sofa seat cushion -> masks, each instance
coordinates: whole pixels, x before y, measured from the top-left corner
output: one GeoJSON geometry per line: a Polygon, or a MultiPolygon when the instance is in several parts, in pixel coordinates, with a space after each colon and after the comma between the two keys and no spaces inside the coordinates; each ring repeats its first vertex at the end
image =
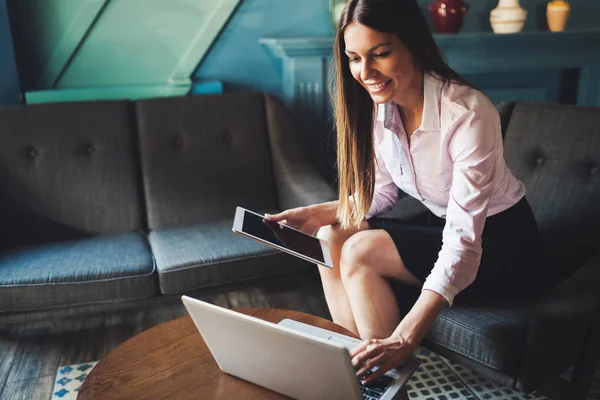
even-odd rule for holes
{"type": "Polygon", "coordinates": [[[232,220],[224,220],[214,223],[152,231],[149,235],[150,244],[156,261],[161,292],[167,294],[176,294],[200,288],[248,280],[260,277],[287,272],[311,266],[315,266],[296,257],[283,253],[268,246],[232,232],[232,220]]]}
{"type": "Polygon", "coordinates": [[[152,296],[158,293],[158,284],[151,252],[145,235],[141,233],[128,233],[112,236],[98,236],[86,239],[53,243],[41,246],[17,248],[0,253],[0,312],[35,310],[91,303],[107,302],[143,298],[152,296]]]}
{"type": "Polygon", "coordinates": [[[431,348],[437,352],[440,346],[451,351],[501,373],[513,376],[518,375],[518,368],[524,356],[529,318],[529,306],[498,307],[488,306],[475,307],[456,305],[442,310],[425,339],[437,346],[431,348]]]}

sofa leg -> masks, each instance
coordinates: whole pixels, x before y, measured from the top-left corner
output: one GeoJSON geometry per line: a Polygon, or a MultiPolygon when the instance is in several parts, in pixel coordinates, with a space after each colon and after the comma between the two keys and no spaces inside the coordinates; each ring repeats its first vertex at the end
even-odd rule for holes
{"type": "Polygon", "coordinates": [[[596,322],[591,324],[587,332],[584,345],[581,350],[578,360],[571,377],[571,382],[569,386],[567,399],[572,400],[585,400],[587,394],[590,388],[598,361],[600,354],[600,323],[596,322]]]}

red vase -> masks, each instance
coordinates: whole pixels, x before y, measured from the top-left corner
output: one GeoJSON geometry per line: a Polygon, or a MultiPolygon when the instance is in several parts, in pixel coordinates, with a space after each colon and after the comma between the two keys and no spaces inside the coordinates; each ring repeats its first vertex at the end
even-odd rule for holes
{"type": "Polygon", "coordinates": [[[435,2],[430,4],[428,7],[429,12],[433,21],[434,26],[437,33],[458,33],[463,24],[465,16],[470,6],[471,5],[461,0],[436,0],[435,2]]]}

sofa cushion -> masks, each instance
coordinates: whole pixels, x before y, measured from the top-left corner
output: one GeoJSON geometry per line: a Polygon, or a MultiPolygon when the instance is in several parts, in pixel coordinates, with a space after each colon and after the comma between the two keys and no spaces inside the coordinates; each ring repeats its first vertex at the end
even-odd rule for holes
{"type": "MultiPolygon", "coordinates": [[[[469,365],[479,366],[483,365],[488,369],[500,375],[516,376],[519,363],[523,358],[531,312],[531,302],[522,300],[499,305],[491,302],[476,304],[472,304],[472,300],[461,298],[459,293],[453,306],[444,308],[436,319],[425,337],[424,345],[434,351],[453,360],[463,357],[469,365]]],[[[399,303],[400,312],[405,313],[411,309],[421,293],[421,289],[417,287],[410,287],[395,281],[390,281],[392,288],[399,303]]]]}
{"type": "Polygon", "coordinates": [[[591,255],[600,236],[600,166],[600,108],[551,104],[516,103],[509,121],[504,144],[507,163],[515,175],[524,182],[527,190],[527,197],[533,209],[546,245],[547,258],[555,266],[579,266],[591,255]]]}
{"type": "Polygon", "coordinates": [[[116,301],[149,297],[158,293],[158,286],[151,252],[144,234],[140,232],[110,236],[98,236],[82,240],[70,241],[33,247],[26,247],[3,251],[0,255],[0,312],[36,310],[65,306],[116,301]]]}
{"type": "Polygon", "coordinates": [[[151,229],[167,228],[196,223],[204,223],[233,217],[236,205],[251,209],[264,208],[277,208],[277,202],[265,113],[264,96],[259,93],[234,93],[234,94],[180,97],[143,100],[136,103],[145,189],[149,223],[151,229]]]}
{"type": "Polygon", "coordinates": [[[232,232],[232,220],[225,220],[214,223],[152,231],[149,235],[150,244],[155,257],[159,278],[161,292],[167,294],[180,293],[200,288],[236,282],[282,273],[307,267],[317,268],[314,265],[295,257],[273,249],[268,246],[232,232]]]}
{"type": "Polygon", "coordinates": [[[445,309],[436,320],[426,337],[427,340],[477,362],[487,367],[512,376],[516,376],[524,353],[529,317],[528,307],[495,307],[491,306],[477,307],[457,305],[445,309]]]}
{"type": "Polygon", "coordinates": [[[38,243],[54,239],[57,225],[68,230],[99,234],[123,233],[143,229],[145,224],[140,170],[132,104],[124,101],[89,101],[4,107],[0,107],[0,203],[4,207],[0,216],[0,226],[10,224],[10,236],[23,236],[22,244],[30,244],[33,237],[38,243]],[[36,230],[35,234],[29,234],[31,229],[36,230]]]}

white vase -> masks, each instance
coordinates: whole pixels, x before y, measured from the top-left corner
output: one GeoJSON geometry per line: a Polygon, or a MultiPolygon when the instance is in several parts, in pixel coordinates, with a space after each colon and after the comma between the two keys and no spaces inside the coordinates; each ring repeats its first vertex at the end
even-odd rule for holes
{"type": "Polygon", "coordinates": [[[521,7],[518,0],[499,0],[498,6],[490,12],[490,22],[494,32],[503,34],[508,33],[515,33],[521,31],[525,22],[527,15],[527,11],[521,7]]]}

